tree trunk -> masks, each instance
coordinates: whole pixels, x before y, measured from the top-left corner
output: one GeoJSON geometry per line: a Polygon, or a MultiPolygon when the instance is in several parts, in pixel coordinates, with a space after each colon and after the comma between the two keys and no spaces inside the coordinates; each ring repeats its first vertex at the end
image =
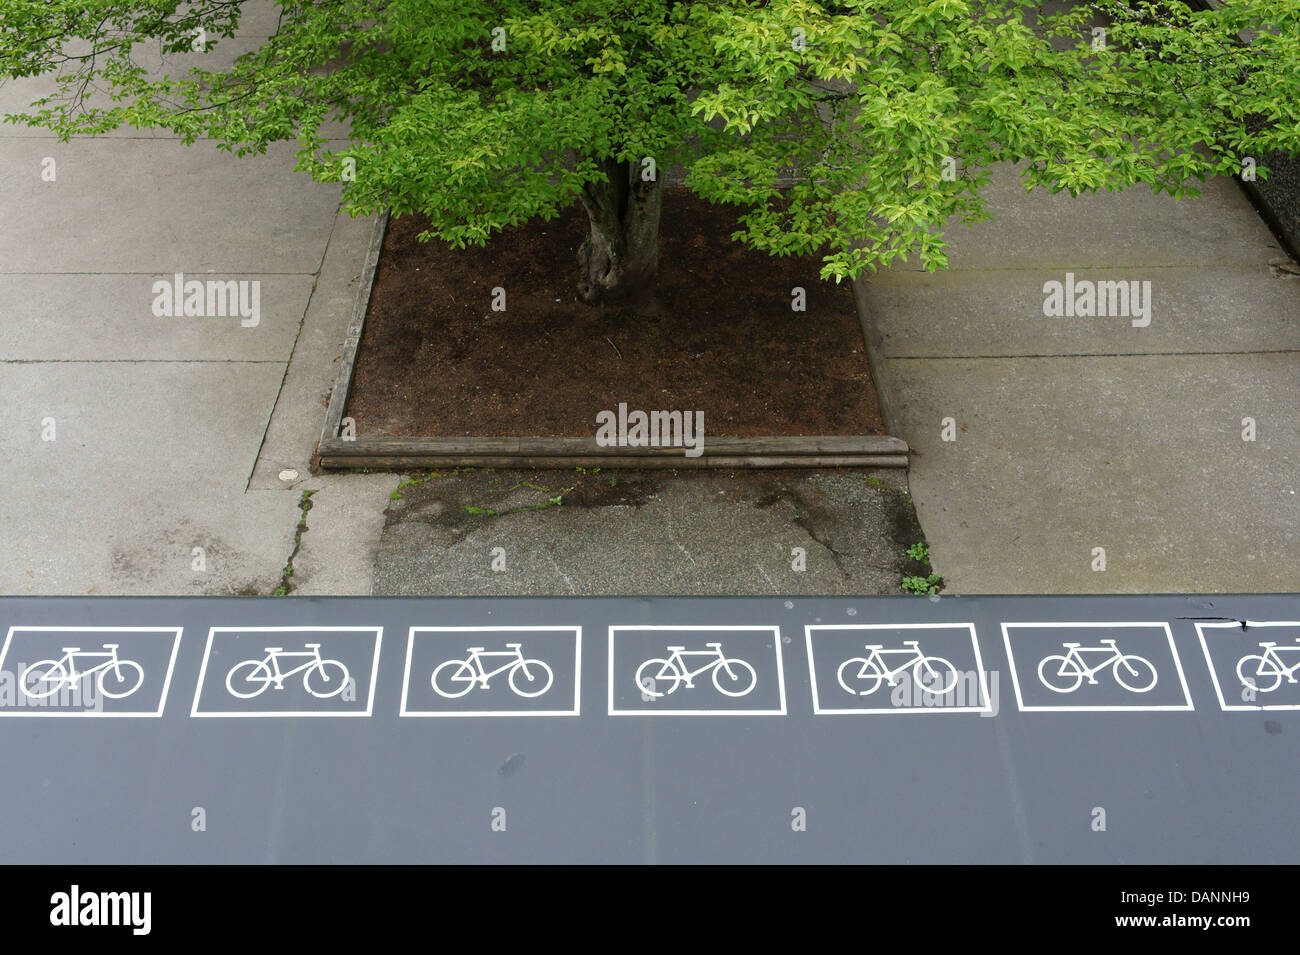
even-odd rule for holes
{"type": "Polygon", "coordinates": [[[663,189],[657,175],[653,181],[643,182],[639,165],[609,160],[605,163],[607,181],[588,183],[582,190],[581,199],[589,219],[588,234],[579,251],[580,273],[578,291],[583,301],[595,305],[641,304],[649,298],[658,264],[658,238],[663,189]]]}

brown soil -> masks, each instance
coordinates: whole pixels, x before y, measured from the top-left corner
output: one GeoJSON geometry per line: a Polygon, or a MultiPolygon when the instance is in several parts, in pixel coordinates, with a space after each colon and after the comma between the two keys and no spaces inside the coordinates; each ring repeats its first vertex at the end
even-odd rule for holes
{"type": "Polygon", "coordinates": [[[729,238],[738,227],[734,209],[712,205],[682,189],[666,190],[655,301],[649,308],[601,311],[576,301],[577,251],[585,232],[585,215],[577,204],[549,222],[536,221],[502,232],[485,247],[454,251],[441,242],[418,243],[424,220],[412,215],[391,221],[379,262],[346,412],[356,420],[356,436],[581,436],[595,433],[597,412],[608,409],[704,411],[705,433],[717,436],[881,434],[883,430],[850,287],[819,280],[817,257],[778,258],[748,249],[729,238]],[[807,312],[791,311],[791,288],[807,289],[807,312]],[[507,311],[491,311],[492,288],[505,287],[507,311]]]}

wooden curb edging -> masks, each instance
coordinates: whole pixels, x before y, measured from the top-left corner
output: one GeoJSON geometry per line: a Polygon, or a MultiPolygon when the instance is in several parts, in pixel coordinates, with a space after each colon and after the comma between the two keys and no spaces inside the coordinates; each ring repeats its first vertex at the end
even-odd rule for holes
{"type": "Polygon", "coordinates": [[[681,447],[623,447],[598,445],[593,437],[508,437],[327,439],[321,442],[319,452],[323,467],[443,466],[610,467],[682,468],[715,467],[907,467],[907,445],[902,440],[888,436],[734,437],[704,437],[701,455],[689,458],[681,447]]]}
{"type": "Polygon", "coordinates": [[[344,414],[389,215],[385,213],[376,220],[358,287],[334,385],[330,395],[321,437],[313,461],[313,469],[448,467],[758,468],[763,467],[908,467],[908,444],[897,437],[870,435],[738,437],[703,437],[699,455],[687,456],[683,447],[600,446],[593,436],[575,437],[342,437],[344,414]]]}

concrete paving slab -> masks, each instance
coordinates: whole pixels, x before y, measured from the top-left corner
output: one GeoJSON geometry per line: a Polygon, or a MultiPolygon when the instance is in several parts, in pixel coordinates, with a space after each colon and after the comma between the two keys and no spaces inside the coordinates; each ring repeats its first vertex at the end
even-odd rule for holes
{"type": "Polygon", "coordinates": [[[0,437],[0,480],[7,489],[3,517],[11,540],[20,543],[0,551],[0,588],[9,593],[149,593],[237,593],[261,583],[271,590],[290,547],[297,518],[296,497],[288,493],[252,501],[243,492],[284,367],[273,363],[68,362],[0,364],[0,392],[6,395],[14,425],[0,437]],[[191,549],[205,548],[207,569],[193,571],[191,549]],[[41,440],[48,419],[53,419],[55,441],[41,440]]]}
{"type": "Polygon", "coordinates": [[[195,486],[184,496],[148,487],[93,487],[49,489],[38,485],[23,485],[6,502],[6,521],[22,544],[0,553],[0,594],[138,594],[250,595],[270,593],[278,583],[285,558],[290,552],[298,514],[292,494],[252,495],[220,488],[195,486]]]}
{"type": "MultiPolygon", "coordinates": [[[[0,209],[7,227],[0,234],[0,289],[12,331],[0,348],[0,389],[18,422],[0,441],[0,479],[16,491],[4,500],[4,519],[24,543],[0,557],[0,593],[271,593],[294,546],[302,482],[269,481],[267,492],[245,492],[302,325],[336,218],[338,186],[317,186],[294,170],[294,144],[277,144],[266,156],[240,160],[204,142],[188,148],[146,130],[59,144],[41,130],[30,135],[0,126],[0,209]],[[245,328],[239,316],[153,316],[154,282],[178,271],[187,279],[258,281],[259,323],[245,328]],[[55,182],[41,180],[41,160],[49,154],[58,162],[55,182]],[[57,441],[40,441],[45,418],[56,424],[57,441]]],[[[395,475],[343,482],[318,501],[316,536],[299,552],[299,581],[355,594],[369,589],[372,554],[395,475]]],[[[293,438],[304,466],[317,437],[340,340],[328,343],[324,314],[298,358],[321,363],[300,378],[327,382],[320,397],[290,387],[301,398],[293,438]]],[[[259,2],[235,40],[204,57],[169,57],[168,69],[202,60],[220,66],[257,44],[275,7],[259,2]]],[[[346,325],[355,275],[341,248],[318,311],[337,306],[334,295],[349,296],[339,316],[346,325]]],[[[19,94],[39,95],[48,78],[0,87],[0,112],[19,94]]],[[[144,61],[161,67],[158,56],[142,50],[144,61]]]]}
{"type": "Polygon", "coordinates": [[[277,24],[282,12],[282,5],[268,0],[247,0],[239,5],[241,18],[236,33],[236,37],[269,37],[277,31],[277,24]]]}
{"type": "Polygon", "coordinates": [[[0,233],[0,261],[3,272],[163,273],[214,273],[215,278],[252,273],[316,273],[339,202],[340,188],[335,184],[318,184],[293,171],[295,145],[283,143],[270,147],[266,155],[237,159],[205,143],[188,148],[175,141],[109,140],[72,142],[67,144],[11,139],[0,153],[0,203],[8,226],[0,233]],[[41,181],[41,160],[48,155],[57,159],[57,181],[41,181]]]}
{"type": "MultiPolygon", "coordinates": [[[[260,40],[233,38],[219,41],[209,51],[164,55],[155,44],[138,46],[133,53],[133,61],[147,70],[147,78],[154,81],[168,75],[180,78],[196,67],[212,70],[229,69],[239,55],[260,46],[260,40]]],[[[63,69],[37,76],[6,79],[0,82],[0,117],[10,114],[38,111],[32,105],[37,99],[60,92],[58,77],[77,74],[82,64],[73,61],[63,69]]],[[[115,105],[110,96],[111,89],[105,84],[97,82],[87,88],[82,101],[88,108],[106,109],[115,105]]],[[[52,134],[44,128],[6,122],[0,129],[2,135],[27,138],[49,138],[52,134]]],[[[169,131],[143,130],[128,126],[119,128],[105,135],[116,138],[174,138],[169,131]]],[[[88,44],[79,43],[66,46],[70,55],[89,49],[88,44]]],[[[46,107],[58,107],[55,102],[46,107]]]]}
{"type": "Polygon", "coordinates": [[[577,481],[574,472],[473,471],[448,474],[401,490],[402,498],[391,505],[376,560],[374,593],[396,595],[437,594],[457,595],[736,594],[898,594],[908,545],[920,539],[902,473],[886,470],[871,473],[884,486],[872,487],[866,471],[831,471],[657,473],[618,471],[584,478],[581,493],[566,495],[561,506],[545,506],[548,497],[577,481]],[[469,507],[503,511],[531,506],[538,509],[495,514],[471,513],[469,507]],[[804,553],[805,570],[795,570],[796,547],[804,553]],[[493,570],[494,559],[504,559],[504,570],[493,570]],[[538,488],[518,487],[527,480],[538,488]]]}
{"type": "Polygon", "coordinates": [[[278,474],[288,467],[306,477],[321,433],[329,397],[335,381],[360,278],[375,221],[373,217],[356,218],[340,214],[331,233],[325,258],[302,323],[250,485],[254,488],[272,489],[284,486],[278,474]]]}
{"type": "MultiPolygon", "coordinates": [[[[253,17],[253,29],[249,31],[242,25],[234,38],[217,38],[206,52],[163,55],[156,45],[137,47],[132,60],[146,71],[146,77],[153,82],[166,76],[182,78],[194,67],[215,71],[230,70],[238,57],[261,49],[265,44],[266,30],[274,28],[274,10],[253,17]]],[[[39,111],[32,105],[38,99],[59,92],[58,77],[62,73],[56,72],[36,76],[0,80],[0,121],[7,115],[39,111]]],[[[145,129],[123,126],[104,133],[100,138],[125,139],[175,139],[170,131],[162,129],[145,129]]],[[[20,123],[0,122],[0,137],[54,140],[49,130],[20,123]]],[[[98,82],[84,94],[83,104],[89,108],[107,109],[115,105],[110,96],[111,89],[98,82]]],[[[326,139],[347,139],[347,126],[331,118],[321,128],[326,139]]],[[[58,103],[50,103],[44,108],[57,107],[58,103]]],[[[74,72],[79,63],[69,67],[74,72]]]]}
{"type": "Polygon", "coordinates": [[[112,512],[111,495],[122,489],[208,489],[214,487],[243,488],[252,467],[284,368],[272,363],[115,362],[111,363],[6,363],[0,366],[0,393],[6,394],[11,424],[0,437],[0,478],[6,487],[24,486],[53,491],[111,496],[103,506],[112,512]],[[55,441],[41,440],[46,418],[53,420],[55,441]]]}
{"type": "MultiPolygon", "coordinates": [[[[223,280],[257,283],[257,324],[246,327],[240,315],[178,316],[154,315],[155,280],[174,284],[174,275],[110,274],[0,274],[0,300],[6,303],[6,334],[0,342],[0,361],[110,361],[135,360],[240,361],[287,361],[313,289],[312,275],[222,275],[223,280]]],[[[225,301],[213,300],[228,312],[225,301]]],[[[248,304],[254,287],[248,284],[248,304]]]]}
{"type": "Polygon", "coordinates": [[[937,569],[953,593],[1293,592],[1300,575],[1300,404],[1296,400],[1300,353],[1277,354],[1016,359],[891,360],[890,367],[907,438],[915,451],[909,479],[937,569]],[[955,418],[957,441],[941,441],[941,419],[955,418]],[[1093,547],[1106,548],[1106,571],[1092,571],[1093,547]],[[1246,416],[1256,420],[1257,441],[1241,439],[1246,416]]]}
{"type": "MultiPolygon", "coordinates": [[[[312,505],[305,518],[308,530],[302,534],[300,549],[294,559],[290,593],[296,596],[367,595],[371,593],[373,572],[381,536],[386,523],[385,509],[401,479],[396,473],[382,473],[324,477],[309,482],[318,489],[311,499],[312,505]]],[[[253,491],[251,495],[280,494],[276,491],[253,491]]]]}
{"type": "Polygon", "coordinates": [[[864,283],[869,310],[880,333],[880,352],[885,357],[961,357],[1025,355],[1266,352],[1300,348],[1300,278],[1280,278],[1263,265],[1248,267],[1149,267],[1142,269],[1069,269],[1076,282],[1139,282],[1138,291],[1150,290],[1149,326],[1135,328],[1132,321],[1146,321],[1130,307],[1130,316],[1044,316],[1045,282],[1066,283],[1066,270],[947,271],[933,274],[894,272],[877,274],[864,283]]]}
{"type": "MultiPolygon", "coordinates": [[[[1180,201],[1153,193],[1147,186],[1137,186],[1118,193],[1105,192],[1072,198],[1065,192],[1054,195],[1044,190],[1024,191],[1017,167],[1005,163],[994,169],[994,179],[981,191],[995,220],[970,226],[955,222],[945,232],[950,269],[1006,268],[1079,269],[1213,264],[1217,266],[1264,267],[1269,259],[1284,254],[1281,246],[1234,182],[1218,178],[1201,185],[1202,197],[1180,201]]],[[[921,269],[918,255],[896,262],[889,271],[913,271],[921,269]]]]}

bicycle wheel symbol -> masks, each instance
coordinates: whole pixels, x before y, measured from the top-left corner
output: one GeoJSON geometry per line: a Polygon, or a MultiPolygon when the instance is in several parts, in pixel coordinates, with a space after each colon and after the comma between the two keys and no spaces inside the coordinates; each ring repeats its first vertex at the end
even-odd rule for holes
{"type": "Polygon", "coordinates": [[[545,693],[550,687],[553,681],[553,671],[544,661],[534,660],[527,661],[527,665],[517,665],[512,668],[508,677],[508,682],[514,694],[526,698],[535,698],[545,693]]]}
{"type": "Polygon", "coordinates": [[[719,693],[733,698],[745,696],[754,689],[757,681],[757,675],[753,666],[743,659],[729,659],[714,667],[712,680],[715,688],[719,693]]]}
{"type": "Polygon", "coordinates": [[[1280,686],[1285,675],[1285,670],[1274,660],[1263,654],[1246,655],[1238,661],[1236,671],[1238,678],[1245,687],[1261,693],[1272,692],[1280,686]]]}
{"type": "Polygon", "coordinates": [[[97,678],[98,689],[103,696],[114,699],[119,699],[129,696],[138,690],[143,682],[144,676],[143,668],[135,661],[125,660],[120,662],[117,668],[107,668],[99,672],[97,678]]]}
{"type": "Polygon", "coordinates": [[[343,692],[349,682],[349,672],[341,662],[334,660],[323,660],[317,665],[308,669],[304,675],[304,688],[312,695],[321,699],[329,699],[343,692]]]}
{"type": "Polygon", "coordinates": [[[1084,680],[1083,668],[1072,657],[1065,655],[1050,655],[1041,661],[1038,668],[1038,675],[1041,682],[1049,689],[1059,693],[1068,693],[1077,690],[1084,680]]]}
{"type": "Polygon", "coordinates": [[[635,675],[635,681],[643,696],[653,699],[661,698],[674,692],[682,681],[682,676],[671,660],[660,658],[652,658],[641,664],[635,675]]]}
{"type": "Polygon", "coordinates": [[[229,671],[226,681],[227,689],[232,695],[242,699],[248,699],[258,696],[268,688],[273,681],[273,676],[269,665],[263,661],[250,661],[239,663],[229,671]]]}

